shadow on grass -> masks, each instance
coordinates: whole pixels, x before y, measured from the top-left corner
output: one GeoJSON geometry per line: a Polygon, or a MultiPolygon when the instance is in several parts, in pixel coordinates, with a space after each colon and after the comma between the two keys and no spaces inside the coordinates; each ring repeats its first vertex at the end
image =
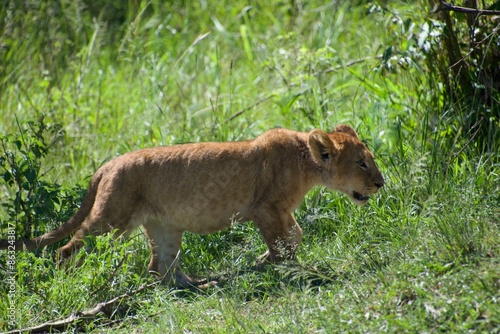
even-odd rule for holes
{"type": "Polygon", "coordinates": [[[290,288],[296,288],[301,289],[306,288],[313,291],[318,287],[323,287],[337,283],[341,280],[347,279],[345,275],[336,273],[332,268],[317,268],[310,266],[302,265],[295,262],[291,261],[278,264],[257,265],[244,269],[218,275],[211,275],[204,279],[196,280],[196,284],[188,288],[175,290],[174,294],[178,297],[186,300],[195,299],[200,295],[211,294],[217,289],[223,291],[233,291],[233,293],[238,294],[247,301],[259,299],[279,294],[285,289],[290,288]]]}

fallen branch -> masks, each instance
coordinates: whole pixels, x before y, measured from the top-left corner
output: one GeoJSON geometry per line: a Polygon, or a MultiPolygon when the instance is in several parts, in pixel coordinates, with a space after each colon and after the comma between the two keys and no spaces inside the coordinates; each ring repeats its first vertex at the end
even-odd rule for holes
{"type": "Polygon", "coordinates": [[[98,303],[94,308],[80,312],[73,313],[72,315],[64,319],[60,320],[49,321],[37,326],[10,331],[5,334],[22,333],[37,333],[50,332],[54,330],[58,330],[65,329],[71,325],[84,320],[90,320],[95,319],[97,315],[102,313],[109,317],[114,311],[116,305],[129,298],[160,283],[160,280],[152,283],[142,286],[136,290],[119,296],[106,302],[98,303]]]}
{"type": "Polygon", "coordinates": [[[444,11],[448,11],[459,12],[468,14],[483,15],[500,15],[500,11],[496,10],[487,10],[470,8],[466,7],[456,6],[451,4],[444,1],[441,1],[441,7],[437,8],[434,12],[444,11]]]}

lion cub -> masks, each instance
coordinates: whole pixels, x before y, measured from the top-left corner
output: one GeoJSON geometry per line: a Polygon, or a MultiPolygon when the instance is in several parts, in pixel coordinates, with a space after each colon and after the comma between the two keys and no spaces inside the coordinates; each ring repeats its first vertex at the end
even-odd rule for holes
{"type": "MultiPolygon", "coordinates": [[[[359,139],[357,133],[348,125],[339,125],[330,134],[317,129],[307,133],[281,129],[273,129],[250,141],[235,142],[182,144],[173,146],[144,149],[122,155],[110,161],[97,170],[90,183],[87,194],[80,208],[70,220],[55,230],[31,240],[19,240],[17,249],[25,247],[29,250],[43,247],[61,240],[74,232],[72,239],[58,251],[61,259],[66,259],[83,245],[82,240],[86,234],[97,235],[116,230],[116,236],[125,236],[141,224],[148,238],[151,251],[149,269],[179,286],[189,286],[195,282],[180,270],[178,258],[183,231],[206,234],[227,228],[235,221],[253,221],[259,229],[268,247],[268,251],[261,258],[265,261],[276,262],[294,257],[302,238],[302,231],[292,214],[308,191],[315,185],[322,185],[346,194],[355,204],[364,205],[372,194],[384,185],[384,179],[374,162],[374,156],[359,139]]],[[[0,248],[7,248],[6,240],[1,240],[0,248]]]]}

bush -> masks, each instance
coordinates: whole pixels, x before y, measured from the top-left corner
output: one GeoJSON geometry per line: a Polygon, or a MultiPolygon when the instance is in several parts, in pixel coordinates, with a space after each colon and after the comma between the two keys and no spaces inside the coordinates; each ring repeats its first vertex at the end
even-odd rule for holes
{"type": "Polygon", "coordinates": [[[44,118],[40,117],[37,121],[30,121],[25,124],[18,124],[19,133],[0,137],[0,143],[3,153],[0,157],[0,177],[4,179],[7,192],[15,194],[1,205],[5,208],[7,217],[3,218],[2,230],[7,229],[8,222],[16,222],[16,235],[25,239],[29,239],[38,235],[44,230],[60,225],[61,221],[67,220],[74,212],[84,193],[83,189],[77,186],[72,189],[64,189],[58,184],[43,180],[45,173],[42,169],[42,162],[48,152],[63,135],[60,124],[49,125],[44,122],[44,118]]]}

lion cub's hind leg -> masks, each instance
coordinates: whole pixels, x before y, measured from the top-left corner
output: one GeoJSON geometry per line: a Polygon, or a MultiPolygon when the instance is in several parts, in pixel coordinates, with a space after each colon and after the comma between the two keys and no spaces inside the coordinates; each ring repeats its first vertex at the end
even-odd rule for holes
{"type": "Polygon", "coordinates": [[[111,225],[105,224],[100,224],[100,228],[95,228],[96,226],[90,229],[86,227],[83,227],[75,233],[70,241],[65,245],[58,249],[57,254],[57,260],[59,264],[66,262],[77,254],[84,244],[83,240],[87,235],[97,236],[105,234],[110,232],[114,230],[113,237],[120,240],[126,237],[129,233],[129,231],[124,229],[114,229],[111,225]]]}
{"type": "Polygon", "coordinates": [[[148,238],[151,251],[151,258],[148,268],[150,272],[156,274],[167,283],[180,287],[190,287],[194,285],[194,280],[183,273],[180,268],[179,256],[183,231],[173,227],[163,225],[161,220],[153,219],[142,226],[148,238]]]}
{"type": "Polygon", "coordinates": [[[121,206],[120,210],[116,210],[117,205],[108,199],[107,200],[103,200],[101,205],[94,206],[83,222],[80,229],[75,233],[70,241],[58,250],[58,262],[63,262],[70,258],[84,246],[83,240],[86,235],[98,236],[115,230],[114,238],[123,238],[133,230],[135,225],[131,224],[131,217],[135,207],[131,205],[125,205],[121,206]]]}

